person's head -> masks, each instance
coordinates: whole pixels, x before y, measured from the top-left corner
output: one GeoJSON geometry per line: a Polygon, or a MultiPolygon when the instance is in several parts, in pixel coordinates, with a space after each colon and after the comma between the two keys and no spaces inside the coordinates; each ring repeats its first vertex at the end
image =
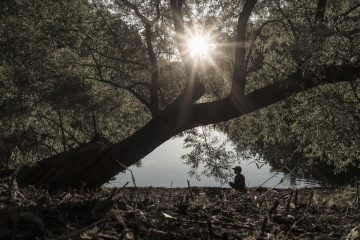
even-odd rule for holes
{"type": "Polygon", "coordinates": [[[242,168],[239,166],[234,167],[233,169],[236,175],[237,174],[242,172],[242,168]]]}

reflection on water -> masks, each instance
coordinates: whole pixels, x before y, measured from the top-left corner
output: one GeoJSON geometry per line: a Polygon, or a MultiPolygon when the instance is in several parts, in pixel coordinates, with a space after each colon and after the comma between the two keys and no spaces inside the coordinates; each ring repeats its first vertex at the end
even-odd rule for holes
{"type": "MultiPolygon", "coordinates": [[[[183,138],[173,138],[163,144],[148,155],[142,160],[142,166],[138,168],[134,166],[130,167],[135,177],[136,185],[140,187],[152,186],[157,187],[187,187],[187,179],[189,179],[192,186],[220,187],[224,187],[212,178],[202,177],[200,181],[189,177],[188,172],[190,170],[189,166],[184,164],[181,156],[189,150],[183,148],[183,138]]],[[[318,186],[318,182],[313,180],[305,179],[301,179],[278,172],[272,172],[269,164],[265,164],[259,169],[252,160],[241,160],[240,165],[243,169],[243,173],[246,179],[246,185],[250,187],[255,187],[259,186],[280,188],[297,187],[311,187],[318,186]]],[[[132,186],[131,174],[127,171],[116,176],[116,180],[111,182],[110,186],[122,186],[127,182],[131,183],[127,186],[132,186]]]]}

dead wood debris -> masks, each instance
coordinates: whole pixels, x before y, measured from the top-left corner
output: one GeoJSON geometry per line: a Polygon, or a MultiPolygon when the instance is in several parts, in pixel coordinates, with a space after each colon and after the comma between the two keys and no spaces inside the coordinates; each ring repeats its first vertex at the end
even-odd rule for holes
{"type": "Polygon", "coordinates": [[[41,190],[33,188],[21,189],[16,190],[18,194],[9,194],[9,186],[0,182],[0,239],[126,239],[274,239],[344,239],[354,235],[357,231],[360,215],[354,200],[357,196],[356,189],[350,188],[326,189],[289,189],[269,191],[267,188],[249,189],[247,194],[239,193],[229,189],[188,187],[189,188],[125,188],[104,188],[93,191],[77,191],[73,190],[48,196],[45,188],[41,190]]]}

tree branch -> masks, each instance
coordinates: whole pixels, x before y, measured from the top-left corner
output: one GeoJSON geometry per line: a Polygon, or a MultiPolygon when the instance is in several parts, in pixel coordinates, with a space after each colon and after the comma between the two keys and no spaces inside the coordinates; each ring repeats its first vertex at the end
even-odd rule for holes
{"type": "MultiPolygon", "coordinates": [[[[93,53],[91,55],[95,63],[96,68],[100,79],[94,78],[90,78],[92,79],[101,82],[109,84],[117,88],[120,88],[128,91],[129,92],[137,99],[148,108],[152,115],[155,116],[159,111],[157,97],[157,88],[154,92],[153,87],[153,80],[150,86],[148,84],[144,84],[144,82],[135,82],[131,85],[129,86],[123,85],[104,79],[101,70],[101,66],[98,62],[93,53]],[[150,88],[151,97],[150,99],[150,103],[140,94],[133,89],[137,86],[144,86],[148,88],[150,88]],[[155,97],[155,101],[156,105],[154,105],[154,99],[155,97]]],[[[158,78],[156,78],[156,87],[158,87],[158,78]]],[[[154,77],[158,77],[157,73],[154,77]]],[[[152,76],[153,78],[153,73],[152,76]]]]}
{"type": "Polygon", "coordinates": [[[231,92],[232,96],[241,96],[245,94],[246,76],[246,34],[248,21],[257,1],[255,0],[247,0],[244,5],[242,10],[239,16],[237,25],[235,41],[236,41],[235,52],[235,63],[232,83],[231,92]]]}
{"type": "Polygon", "coordinates": [[[129,64],[137,65],[142,67],[146,69],[148,69],[148,66],[140,62],[135,61],[127,59],[115,57],[113,56],[109,56],[102,52],[96,49],[89,46],[88,45],[89,50],[93,51],[106,58],[113,60],[118,61],[122,63],[129,64]]]}
{"type": "Polygon", "coordinates": [[[158,96],[159,86],[159,76],[157,59],[155,55],[154,50],[152,43],[152,35],[151,26],[147,25],[145,27],[145,39],[150,62],[151,75],[150,94],[150,100],[151,112],[155,113],[155,114],[160,111],[159,106],[158,96]]]}
{"type": "Polygon", "coordinates": [[[185,34],[185,28],[183,18],[182,8],[183,4],[183,0],[170,0],[170,6],[172,14],[173,21],[176,34],[176,39],[178,48],[182,59],[184,63],[188,63],[189,56],[186,52],[185,45],[183,42],[183,38],[185,34]]]}
{"type": "Polygon", "coordinates": [[[151,113],[151,109],[150,104],[146,99],[145,97],[144,97],[139,93],[134,90],[135,85],[136,86],[143,85],[142,83],[134,83],[134,84],[129,86],[125,85],[122,85],[113,81],[105,80],[94,78],[86,77],[89,79],[108,84],[114,87],[121,89],[123,89],[129,92],[137,99],[148,108],[151,113]]]}
{"type": "Polygon", "coordinates": [[[318,0],[318,2],[316,10],[315,21],[318,22],[322,22],[324,20],[325,12],[327,1],[328,0],[318,0]]]}
{"type": "Polygon", "coordinates": [[[152,20],[150,20],[140,13],[139,9],[136,5],[131,3],[127,0],[119,0],[123,3],[128,7],[133,10],[136,16],[142,21],[145,26],[145,40],[148,54],[150,62],[151,80],[150,87],[150,98],[149,109],[154,117],[160,111],[159,106],[159,98],[158,94],[159,90],[159,79],[158,64],[154,49],[152,42],[152,32],[151,27],[157,22],[160,17],[160,0],[156,0],[156,10],[157,16],[152,20]]]}
{"type": "MultiPolygon", "coordinates": [[[[118,67],[104,64],[98,63],[101,69],[102,68],[108,69],[115,70],[113,71],[119,72],[124,75],[124,77],[131,79],[131,75],[126,71],[125,71],[122,69],[118,67]]],[[[96,69],[96,64],[82,63],[78,64],[81,66],[94,68],[95,67],[96,69]]]]}
{"type": "Polygon", "coordinates": [[[146,25],[150,26],[150,27],[157,22],[161,15],[160,10],[160,0],[156,0],[155,6],[156,8],[156,17],[152,20],[151,20],[147,18],[143,15],[140,12],[138,8],[135,4],[131,3],[127,0],[118,0],[116,1],[121,1],[124,5],[133,10],[136,16],[146,25]]]}
{"type": "Polygon", "coordinates": [[[181,116],[177,120],[177,122],[188,118],[190,106],[202,96],[205,92],[205,88],[201,82],[196,71],[195,66],[192,61],[191,57],[186,48],[185,39],[184,41],[185,33],[185,25],[184,25],[182,8],[184,4],[184,0],[170,0],[170,10],[171,8],[173,22],[176,34],[176,40],[180,55],[185,67],[186,72],[189,77],[186,85],[182,92],[178,96],[174,101],[174,102],[170,104],[168,108],[172,109],[170,106],[178,105],[181,116]]]}
{"type": "Polygon", "coordinates": [[[44,115],[37,113],[37,114],[32,116],[37,117],[38,117],[49,121],[56,125],[56,126],[61,127],[62,127],[64,132],[74,141],[78,144],[80,145],[82,142],[79,141],[76,137],[63,127],[62,126],[61,124],[54,120],[44,115]]]}
{"type": "Polygon", "coordinates": [[[103,81],[104,79],[102,74],[101,67],[98,62],[93,53],[91,55],[93,60],[94,60],[97,71],[100,79],[103,81]]]}
{"type": "Polygon", "coordinates": [[[280,13],[285,19],[289,25],[292,33],[293,33],[293,35],[296,43],[298,40],[298,35],[293,23],[289,17],[285,14],[281,7],[279,2],[276,2],[276,5],[280,13]]]}
{"type": "Polygon", "coordinates": [[[258,37],[262,36],[262,31],[264,27],[271,23],[276,22],[281,22],[281,20],[276,19],[274,20],[270,20],[266,21],[255,31],[255,35],[250,45],[248,54],[247,54],[245,62],[245,67],[246,71],[247,69],[251,55],[253,49],[255,45],[255,43],[258,37]]]}
{"type": "Polygon", "coordinates": [[[334,20],[335,22],[339,19],[343,17],[346,17],[347,16],[358,8],[360,7],[360,3],[356,4],[346,11],[338,16],[336,16],[334,20]]]}
{"type": "Polygon", "coordinates": [[[191,125],[186,127],[187,129],[203,125],[216,123],[229,120],[260,109],[285,99],[292,95],[300,92],[320,85],[348,81],[352,81],[355,79],[360,77],[360,66],[342,65],[327,65],[329,66],[324,66],[322,72],[315,74],[308,74],[300,70],[293,73],[286,79],[272,84],[256,90],[246,95],[243,102],[234,102],[232,98],[228,97],[215,102],[195,104],[191,110],[191,125]]]}

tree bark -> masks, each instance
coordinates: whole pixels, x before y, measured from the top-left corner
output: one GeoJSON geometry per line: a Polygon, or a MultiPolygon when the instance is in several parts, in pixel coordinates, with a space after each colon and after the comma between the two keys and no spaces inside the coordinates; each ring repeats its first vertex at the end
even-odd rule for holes
{"type": "Polygon", "coordinates": [[[256,4],[256,0],[250,0],[245,2],[243,9],[240,14],[239,17],[236,31],[237,31],[235,40],[236,44],[235,49],[235,62],[237,63],[234,67],[232,86],[231,90],[233,91],[233,95],[245,95],[246,75],[247,70],[246,61],[246,37],[247,27],[248,21],[252,11],[256,4]]]}

